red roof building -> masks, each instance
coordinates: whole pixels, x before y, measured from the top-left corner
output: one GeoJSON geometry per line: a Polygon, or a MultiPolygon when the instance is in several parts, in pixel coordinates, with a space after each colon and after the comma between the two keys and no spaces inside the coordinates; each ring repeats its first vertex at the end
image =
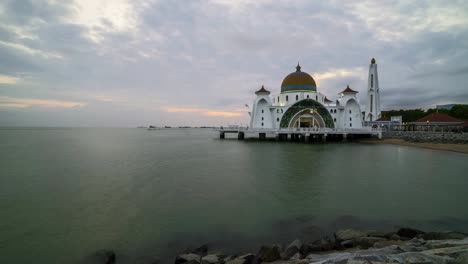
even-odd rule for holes
{"type": "Polygon", "coordinates": [[[463,121],[458,119],[450,116],[446,114],[437,113],[433,113],[429,115],[428,115],[413,122],[411,122],[416,124],[416,123],[420,124],[424,123],[429,124],[442,124],[453,125],[462,124],[465,122],[463,121]]]}
{"type": "Polygon", "coordinates": [[[374,121],[378,122],[391,121],[391,118],[387,117],[382,117],[376,120],[374,121]]]}

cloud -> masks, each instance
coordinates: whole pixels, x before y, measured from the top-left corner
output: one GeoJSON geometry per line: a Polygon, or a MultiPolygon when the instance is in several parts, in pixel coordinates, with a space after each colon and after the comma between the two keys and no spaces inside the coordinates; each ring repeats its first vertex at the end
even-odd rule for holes
{"type": "Polygon", "coordinates": [[[365,103],[368,64],[373,56],[379,65],[379,78],[382,95],[381,102],[384,107],[400,106],[433,105],[444,102],[463,102],[467,96],[468,75],[466,71],[468,52],[468,4],[462,1],[424,1],[414,2],[391,0],[337,1],[284,0],[238,1],[218,0],[198,1],[141,0],[66,1],[46,0],[24,1],[7,0],[0,2],[0,69],[2,75],[19,79],[1,79],[5,85],[0,86],[1,96],[11,98],[43,98],[38,100],[53,98],[66,98],[70,102],[87,104],[78,111],[56,107],[40,111],[29,102],[13,101],[2,102],[4,111],[0,112],[0,125],[10,111],[9,121],[25,120],[34,124],[46,123],[74,125],[139,125],[157,120],[163,124],[220,125],[234,122],[246,125],[249,116],[240,108],[254,99],[254,92],[263,85],[274,94],[279,93],[282,79],[294,70],[298,60],[304,71],[310,73],[319,85],[318,90],[332,100],[348,85],[358,91],[361,102],[365,103]],[[14,82],[14,89],[7,88],[14,82]]]}
{"type": "Polygon", "coordinates": [[[23,98],[17,98],[6,96],[0,96],[0,107],[7,108],[21,108],[32,107],[55,108],[65,108],[82,107],[86,105],[85,103],[68,101],[52,100],[45,99],[23,98]]]}
{"type": "Polygon", "coordinates": [[[18,82],[19,78],[11,76],[5,75],[0,75],[0,84],[16,84],[18,82]]]}
{"type": "Polygon", "coordinates": [[[169,113],[180,113],[199,114],[214,117],[239,117],[246,114],[245,112],[237,111],[222,111],[210,109],[198,108],[175,107],[174,107],[167,107],[163,110],[169,113]]]}
{"type": "Polygon", "coordinates": [[[40,56],[46,59],[61,59],[64,57],[63,56],[54,52],[49,52],[37,49],[31,48],[27,46],[21,44],[8,42],[2,41],[0,39],[0,45],[16,50],[22,52],[35,56],[40,56]]]}

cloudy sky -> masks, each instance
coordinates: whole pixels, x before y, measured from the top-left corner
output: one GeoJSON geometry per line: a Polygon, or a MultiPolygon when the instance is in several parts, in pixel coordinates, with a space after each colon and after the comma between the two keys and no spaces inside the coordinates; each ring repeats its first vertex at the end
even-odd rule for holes
{"type": "Polygon", "coordinates": [[[2,0],[0,4],[0,126],[132,126],[153,124],[158,125],[205,125],[246,124],[248,119],[246,104],[253,100],[253,92],[263,85],[274,93],[279,92],[282,79],[295,69],[297,62],[317,80],[319,91],[334,99],[347,84],[359,92],[361,104],[364,104],[368,65],[372,57],[376,58],[379,69],[382,105],[384,109],[426,107],[449,103],[468,103],[468,4],[467,0],[415,1],[371,0],[367,1],[257,0],[69,0],[2,0]]]}

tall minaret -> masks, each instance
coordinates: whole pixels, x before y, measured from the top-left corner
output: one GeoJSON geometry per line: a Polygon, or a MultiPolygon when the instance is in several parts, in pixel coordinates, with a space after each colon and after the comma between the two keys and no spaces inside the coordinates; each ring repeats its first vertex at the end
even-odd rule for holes
{"type": "Polygon", "coordinates": [[[376,62],[374,58],[372,58],[371,63],[369,67],[368,88],[367,102],[365,116],[365,121],[375,121],[381,117],[380,102],[380,97],[378,77],[377,66],[376,62]]]}

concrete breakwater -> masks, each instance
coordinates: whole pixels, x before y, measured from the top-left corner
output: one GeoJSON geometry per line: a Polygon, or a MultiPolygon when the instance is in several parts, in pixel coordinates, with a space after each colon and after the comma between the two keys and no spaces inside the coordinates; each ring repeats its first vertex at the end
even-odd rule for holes
{"type": "Polygon", "coordinates": [[[450,144],[468,144],[468,133],[451,133],[435,132],[413,131],[385,131],[381,133],[383,138],[391,138],[402,139],[406,141],[413,142],[441,143],[450,144]]]}
{"type": "MultiPolygon", "coordinates": [[[[394,232],[384,233],[384,232],[347,229],[339,230],[331,237],[325,237],[312,242],[304,242],[297,239],[293,241],[286,247],[279,245],[265,245],[260,247],[256,254],[245,252],[235,255],[227,255],[210,249],[208,245],[203,245],[195,249],[187,251],[175,257],[174,261],[164,263],[187,264],[255,264],[264,263],[303,264],[307,263],[324,264],[380,264],[384,263],[405,264],[468,264],[468,234],[457,232],[425,232],[410,228],[402,228],[394,232]]],[[[117,255],[111,251],[99,251],[100,260],[93,263],[104,263],[108,264],[119,263],[117,255]]],[[[157,261],[152,263],[162,263],[157,261]]]]}

